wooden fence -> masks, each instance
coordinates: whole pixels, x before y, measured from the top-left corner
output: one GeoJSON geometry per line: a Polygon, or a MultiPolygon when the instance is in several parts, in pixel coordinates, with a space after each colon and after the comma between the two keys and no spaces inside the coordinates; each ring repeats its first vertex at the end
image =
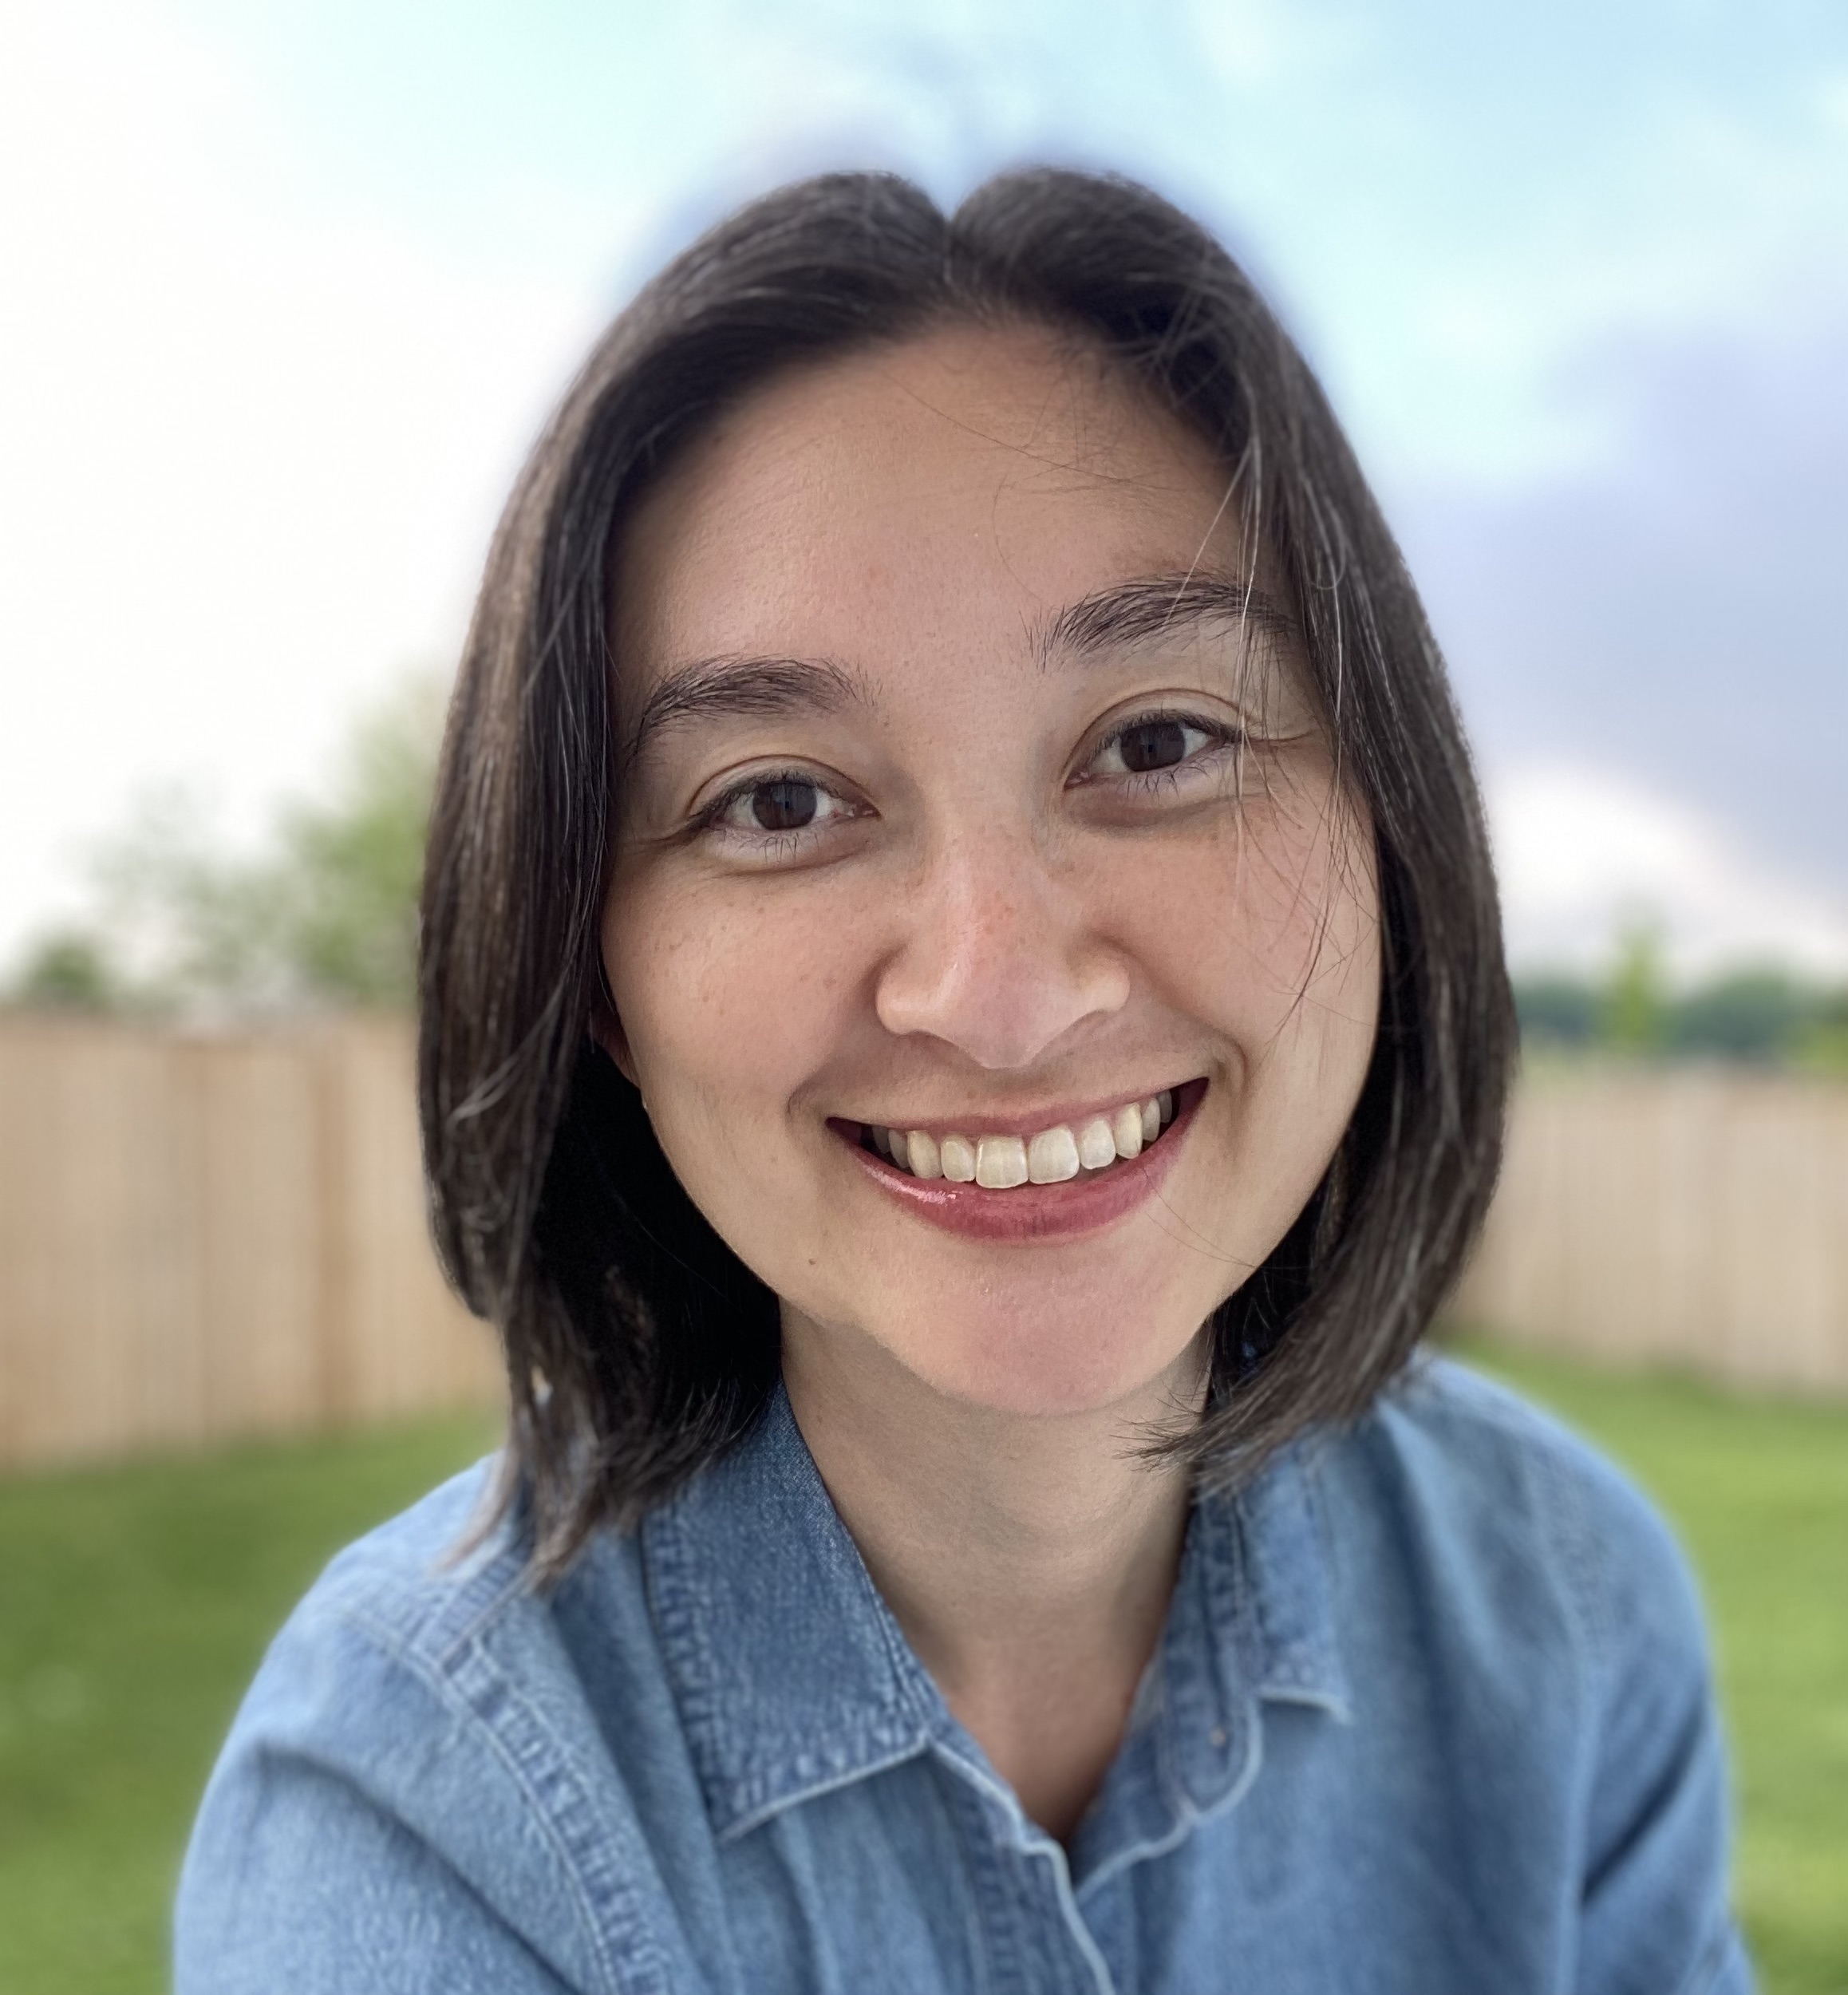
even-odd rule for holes
{"type": "Polygon", "coordinates": [[[500,1372],[491,1334],[457,1304],[439,1274],[426,1232],[413,1098],[411,1034],[403,1021],[352,1017],[293,1030],[209,1037],[16,1014],[0,1018],[0,1464],[20,1464],[202,1443],[218,1437],[306,1429],[496,1396],[500,1372]]]}
{"type": "MultiPolygon", "coordinates": [[[[0,1017],[0,1467],[321,1427],[500,1396],[492,1337],[460,1309],[440,1280],[428,1242],[417,1159],[409,1027],[400,1020],[346,1018],[287,1031],[207,1037],[14,1014],[0,1017]]],[[[1504,1182],[1480,1251],[1452,1313],[1493,1333],[1620,1361],[1671,1362],[1750,1384],[1848,1392],[1848,1087],[1691,1073],[1609,1073],[1532,1079],[1518,1096],[1504,1182]]]]}
{"type": "Polygon", "coordinates": [[[1540,1073],[1517,1093],[1502,1183],[1479,1250],[1451,1313],[1499,1335],[1618,1362],[1673,1365],[1741,1385],[1848,1393],[1848,1085],[1687,1069],[1540,1073]]]}

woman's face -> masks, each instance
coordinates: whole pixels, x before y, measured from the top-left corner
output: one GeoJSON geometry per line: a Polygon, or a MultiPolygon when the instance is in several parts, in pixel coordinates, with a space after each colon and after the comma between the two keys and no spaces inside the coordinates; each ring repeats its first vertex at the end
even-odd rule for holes
{"type": "Polygon", "coordinates": [[[1273,1249],[1318,1183],[1356,1103],[1374,1037],[1380,963],[1370,828],[1340,783],[1290,618],[1212,453],[1101,358],[1040,330],[951,328],[781,378],[725,417],[649,494],[617,551],[614,642],[626,774],[602,945],[619,1022],[608,1034],[682,1183],[721,1235],[783,1300],[787,1334],[870,1343],[943,1393],[1017,1413],[1098,1410],[1183,1376],[1202,1322],[1273,1249]]]}

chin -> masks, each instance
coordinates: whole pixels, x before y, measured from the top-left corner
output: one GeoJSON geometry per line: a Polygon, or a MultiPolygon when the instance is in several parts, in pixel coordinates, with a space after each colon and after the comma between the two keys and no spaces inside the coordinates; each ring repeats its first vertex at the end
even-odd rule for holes
{"type": "Polygon", "coordinates": [[[1068,1315],[1055,1321],[993,1310],[963,1316],[958,1335],[948,1341],[927,1325],[898,1325],[887,1346],[914,1374],[943,1394],[1011,1416],[1053,1418],[1100,1412],[1141,1396],[1175,1368],[1191,1341],[1197,1325],[1163,1337],[1154,1337],[1147,1318],[1134,1325],[1085,1325],[1075,1329],[1068,1315]]]}

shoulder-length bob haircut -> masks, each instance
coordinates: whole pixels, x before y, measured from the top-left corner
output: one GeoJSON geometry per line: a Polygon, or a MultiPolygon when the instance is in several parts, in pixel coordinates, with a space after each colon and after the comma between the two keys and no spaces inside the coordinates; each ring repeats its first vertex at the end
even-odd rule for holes
{"type": "Polygon", "coordinates": [[[954,322],[1041,323],[1101,348],[1217,450],[1285,577],[1337,755],[1376,836],[1384,943],[1379,1036],[1359,1104],[1325,1178],[1277,1250],[1216,1314],[1208,1409],[1178,1446],[1207,1483],[1238,1481],[1307,1426],[1353,1419],[1405,1362],[1465,1259],[1495,1181],[1514,1035],[1485,827],[1467,752],[1435,646],[1395,543],[1309,368],[1234,260],[1202,227],[1149,192],[1117,180],[1040,169],[993,179],[947,217],[910,184],[881,175],[826,176],[775,192],[720,224],[658,275],[613,322],[542,436],[515,489],[493,543],[453,699],[432,814],[422,911],[419,1092],[437,1246],[456,1288],[503,1338],[511,1390],[504,1500],[520,1508],[536,1574],[555,1577],[599,1524],[626,1527],[748,1428],[779,1373],[777,1300],[716,1234],[677,1183],[633,1089],[588,1035],[602,994],[598,925],[622,771],[613,740],[612,547],[642,492],[705,424],[783,370],[954,322]]]}

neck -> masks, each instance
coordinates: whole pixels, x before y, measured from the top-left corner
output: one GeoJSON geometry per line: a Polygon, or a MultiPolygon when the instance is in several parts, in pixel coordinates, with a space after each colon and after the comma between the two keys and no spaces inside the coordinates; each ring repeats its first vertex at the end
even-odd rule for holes
{"type": "Polygon", "coordinates": [[[935,1392],[869,1340],[823,1331],[786,1308],[783,1368],[792,1408],[819,1470],[879,1589],[954,1713],[1013,1788],[1028,1815],[1061,1839],[1071,1834],[1120,1744],[1132,1699],[1161,1633],[1179,1563],[1190,1499],[1185,1471],[1139,1458],[1150,1436],[1197,1412],[1203,1389],[1198,1349],[1123,1402],[1079,1413],[1023,1416],[997,1412],[935,1392]]]}

